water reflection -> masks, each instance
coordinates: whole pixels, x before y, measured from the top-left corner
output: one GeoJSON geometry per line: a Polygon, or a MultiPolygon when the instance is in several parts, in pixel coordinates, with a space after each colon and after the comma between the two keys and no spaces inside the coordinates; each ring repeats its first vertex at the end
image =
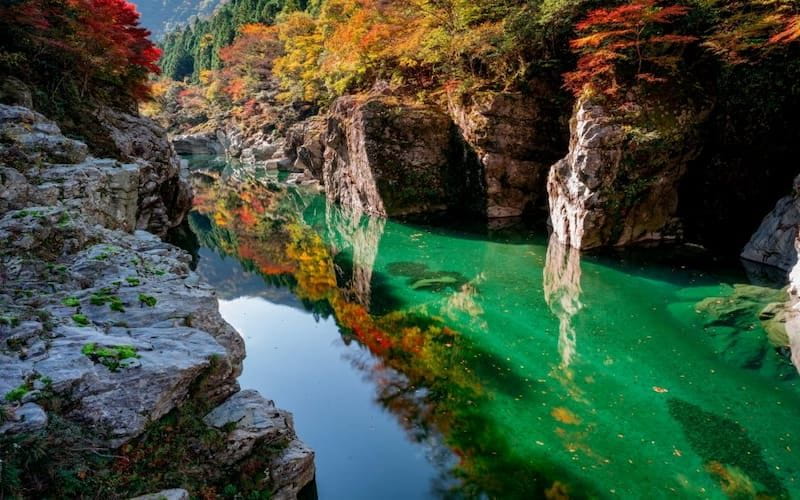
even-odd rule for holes
{"type": "MultiPolygon", "coordinates": [[[[748,332],[764,335],[765,325],[756,317],[709,326],[696,305],[706,298],[724,296],[728,290],[710,278],[670,268],[587,258],[554,242],[545,246],[529,235],[507,237],[505,230],[488,236],[385,221],[334,208],[319,197],[283,187],[273,179],[205,171],[196,181],[196,210],[189,221],[200,242],[201,271],[218,288],[236,328],[251,333],[245,379],[277,363],[284,370],[262,380],[277,380],[269,396],[290,401],[300,393],[315,394],[297,403],[298,429],[328,429],[316,438],[334,454],[368,438],[357,457],[370,480],[355,485],[336,463],[321,463],[320,474],[335,470],[320,485],[321,494],[335,490],[347,498],[385,496],[387,483],[426,480],[425,488],[394,488],[412,499],[419,496],[512,498],[641,496],[642,491],[693,497],[723,496],[719,473],[737,467],[757,483],[770,480],[773,486],[758,486],[755,491],[778,491],[761,465],[744,469],[723,452],[721,466],[706,466],[712,453],[696,444],[697,426],[686,426],[694,416],[716,415],[720,422],[735,421],[767,466],[781,465],[774,475],[789,492],[800,471],[792,446],[791,426],[800,408],[793,381],[768,370],[777,363],[768,356],[749,372],[738,363],[726,364],[719,339],[752,339],[748,332]],[[391,447],[392,463],[383,471],[368,459],[368,448],[391,447]],[[257,345],[285,338],[287,353],[277,358],[257,345]],[[372,418],[392,421],[375,434],[363,430],[372,418]],[[290,326],[280,322],[286,311],[271,308],[277,304],[296,313],[290,326]],[[326,413],[360,424],[333,426],[326,413]],[[371,407],[345,396],[366,391],[371,407]],[[340,404],[327,399],[334,387],[342,394],[340,404]],[[337,407],[330,413],[316,399],[337,407]],[[335,350],[336,357],[321,357],[325,350],[335,350]]],[[[750,346],[739,343],[734,351],[751,354],[750,346]]],[[[710,440],[724,444],[725,436],[717,432],[710,440]]]]}
{"type": "Polygon", "coordinates": [[[574,248],[560,244],[555,237],[551,237],[548,244],[543,283],[545,300],[553,313],[559,320],[559,333],[558,348],[561,360],[560,367],[564,370],[569,369],[577,352],[577,334],[573,322],[573,318],[583,307],[580,300],[581,292],[581,275],[580,252],[574,248]]]}

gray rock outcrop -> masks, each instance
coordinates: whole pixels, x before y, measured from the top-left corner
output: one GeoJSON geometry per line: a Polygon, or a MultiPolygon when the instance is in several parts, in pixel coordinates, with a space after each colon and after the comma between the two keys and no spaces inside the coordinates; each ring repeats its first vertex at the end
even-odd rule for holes
{"type": "Polygon", "coordinates": [[[467,145],[474,150],[481,165],[486,190],[485,211],[489,218],[517,217],[544,201],[546,179],[550,166],[561,156],[566,145],[561,143],[567,127],[561,123],[561,112],[553,103],[553,93],[542,90],[538,96],[507,92],[486,92],[460,98],[451,95],[449,99],[449,110],[467,145]]]}
{"type": "Polygon", "coordinates": [[[140,496],[129,499],[131,500],[190,500],[190,495],[185,489],[170,489],[168,490],[163,490],[159,492],[140,496]]]}
{"type": "MultiPolygon", "coordinates": [[[[0,261],[0,394],[4,419],[0,434],[46,430],[51,400],[69,401],[58,410],[58,416],[87,431],[95,442],[113,449],[144,434],[149,425],[194,397],[210,405],[221,404],[236,394],[245,351],[242,338],[220,315],[215,292],[190,269],[190,255],[145,231],[134,231],[142,217],[142,179],[155,183],[166,172],[153,166],[171,164],[171,146],[161,151],[170,156],[165,160],[136,149],[147,144],[130,143],[128,153],[142,160],[129,163],[86,156],[86,144],[64,138],[55,124],[25,108],[0,106],[0,261]]],[[[276,464],[264,473],[272,477],[274,492],[297,491],[313,478],[313,452],[286,462],[286,449],[274,457],[276,464]]],[[[268,435],[284,435],[288,444],[297,440],[289,417],[279,421],[266,421],[252,436],[250,450],[268,435]]],[[[239,397],[250,397],[253,412],[281,412],[271,403],[249,392],[239,397]]],[[[173,223],[172,215],[165,211],[165,225],[173,223]]],[[[176,178],[166,178],[166,183],[184,183],[176,178]]],[[[146,192],[161,192],[158,185],[146,192]]],[[[162,197],[160,207],[169,210],[162,197]]]]}
{"type": "Polygon", "coordinates": [[[182,155],[198,155],[221,156],[225,156],[225,149],[219,139],[217,133],[213,132],[204,132],[206,133],[185,134],[174,136],[171,140],[173,146],[177,154],[182,155]]]}
{"type": "Polygon", "coordinates": [[[189,184],[182,179],[180,173],[180,162],[163,130],[150,119],[136,116],[105,108],[97,108],[93,115],[96,122],[86,140],[94,154],[108,156],[124,162],[133,162],[140,166],[137,222],[136,227],[162,236],[170,229],[180,224],[191,207],[191,192],[189,184]]]}
{"type": "Polygon", "coordinates": [[[741,253],[741,257],[748,260],[772,266],[788,272],[794,267],[798,260],[798,254],[795,244],[800,228],[800,175],[794,180],[794,193],[778,201],[774,209],[766,216],[741,253]]]}
{"type": "Polygon", "coordinates": [[[362,99],[352,96],[345,96],[336,100],[331,109],[327,125],[323,172],[323,184],[329,201],[379,216],[394,216],[445,210],[453,203],[454,191],[458,191],[449,176],[453,134],[452,123],[446,114],[427,108],[401,104],[391,97],[373,96],[362,99]]]}
{"type": "Polygon", "coordinates": [[[649,100],[646,108],[626,111],[626,116],[619,116],[598,102],[584,98],[577,103],[571,125],[571,137],[568,155],[553,166],[548,177],[548,189],[551,225],[559,242],[582,250],[603,246],[621,246],[644,242],[674,239],[679,236],[678,223],[675,216],[678,204],[678,184],[686,170],[689,161],[697,155],[696,125],[704,120],[707,110],[703,105],[685,101],[679,108],[649,100]]]}

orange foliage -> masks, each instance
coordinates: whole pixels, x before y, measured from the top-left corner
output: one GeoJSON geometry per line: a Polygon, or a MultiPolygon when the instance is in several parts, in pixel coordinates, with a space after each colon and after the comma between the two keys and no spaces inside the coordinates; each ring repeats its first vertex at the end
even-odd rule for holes
{"type": "Polygon", "coordinates": [[[577,95],[588,89],[608,95],[616,95],[620,88],[620,67],[627,66],[634,79],[646,82],[664,82],[663,73],[674,71],[679,61],[679,56],[674,49],[694,41],[697,37],[663,32],[664,28],[678,18],[686,15],[689,8],[679,5],[661,6],[659,0],[632,0],[627,4],[611,9],[599,8],[590,12],[576,27],[581,36],[571,41],[570,47],[581,56],[576,70],[565,74],[565,86],[577,95]]]}

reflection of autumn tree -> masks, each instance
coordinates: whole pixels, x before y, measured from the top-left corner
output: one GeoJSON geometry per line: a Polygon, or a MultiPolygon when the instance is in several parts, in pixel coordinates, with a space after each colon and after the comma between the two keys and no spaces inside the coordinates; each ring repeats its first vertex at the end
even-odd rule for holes
{"type": "Polygon", "coordinates": [[[380,314],[371,313],[369,306],[369,284],[385,222],[336,212],[335,208],[325,207],[324,223],[317,227],[305,220],[319,221],[321,205],[301,201],[292,191],[269,189],[257,183],[244,184],[226,182],[198,188],[198,211],[202,211],[210,222],[209,234],[221,233],[214,241],[225,241],[225,246],[215,247],[237,257],[243,264],[257,269],[270,284],[275,284],[274,272],[291,278],[283,282],[311,311],[332,313],[345,341],[355,341],[362,349],[347,351],[351,362],[376,386],[376,401],[393,414],[412,440],[427,445],[449,479],[443,479],[441,489],[444,495],[475,497],[490,491],[509,491],[508,481],[499,479],[498,471],[511,480],[519,492],[530,492],[539,474],[533,466],[516,461],[503,432],[489,424],[479,409],[492,393],[525,390],[526,381],[518,380],[510,367],[445,324],[481,311],[476,296],[482,277],[478,277],[438,300],[380,314]],[[349,280],[337,279],[337,263],[352,269],[349,280]],[[352,265],[342,261],[352,258],[352,265]]]}

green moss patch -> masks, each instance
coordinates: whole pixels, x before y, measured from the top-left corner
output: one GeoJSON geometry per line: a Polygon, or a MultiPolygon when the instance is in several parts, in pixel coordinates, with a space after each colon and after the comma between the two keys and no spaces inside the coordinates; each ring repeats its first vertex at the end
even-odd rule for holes
{"type": "Polygon", "coordinates": [[[123,345],[104,347],[99,346],[94,343],[89,343],[82,348],[81,352],[92,360],[93,362],[102,364],[112,371],[118,371],[121,361],[127,359],[140,357],[135,347],[128,345],[123,345]]]}
{"type": "Polygon", "coordinates": [[[149,307],[153,307],[157,304],[157,300],[155,297],[148,295],[140,293],[138,297],[140,303],[144,305],[149,307]]]}

